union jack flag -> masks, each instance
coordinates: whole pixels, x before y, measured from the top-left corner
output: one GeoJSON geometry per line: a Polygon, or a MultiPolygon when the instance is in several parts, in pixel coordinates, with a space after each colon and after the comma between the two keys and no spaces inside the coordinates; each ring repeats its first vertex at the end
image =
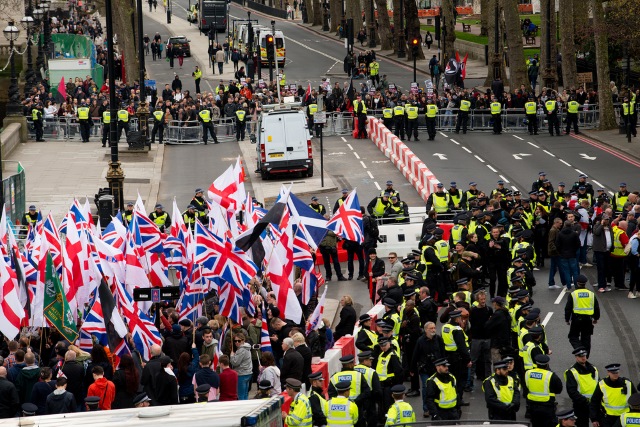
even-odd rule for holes
{"type": "Polygon", "coordinates": [[[261,346],[261,351],[263,352],[267,351],[272,352],[271,343],[268,328],[268,322],[266,306],[263,303],[262,311],[261,340],[260,344],[261,346]]]}
{"type": "Polygon", "coordinates": [[[122,222],[122,217],[119,211],[116,216],[112,218],[112,220],[104,230],[102,234],[102,240],[106,243],[118,249],[123,252],[125,251],[127,230],[122,222]]]}
{"type": "Polygon", "coordinates": [[[180,319],[186,318],[190,319],[194,324],[197,317],[202,316],[202,307],[204,300],[204,294],[206,291],[204,283],[204,279],[201,274],[200,267],[193,270],[191,282],[186,283],[185,289],[182,291],[180,299],[177,304],[176,307],[180,315],[180,319]]]}
{"type": "Polygon", "coordinates": [[[58,230],[56,227],[55,222],[50,212],[43,224],[42,230],[43,238],[47,241],[49,250],[51,254],[54,265],[57,271],[58,275],[62,274],[63,261],[62,258],[62,247],[58,230]]]}
{"type": "Polygon", "coordinates": [[[293,259],[294,265],[298,266],[301,270],[302,288],[302,300],[303,304],[307,304],[318,288],[317,278],[315,272],[315,266],[309,245],[306,240],[302,231],[301,228],[298,228],[294,234],[293,245],[293,259]]]}
{"type": "Polygon", "coordinates": [[[360,209],[360,205],[355,188],[347,197],[342,205],[338,209],[327,223],[327,228],[342,238],[362,244],[364,241],[364,235],[362,214],[360,209]]]}
{"type": "Polygon", "coordinates": [[[80,332],[80,348],[86,351],[92,351],[94,335],[99,343],[104,346],[108,346],[108,338],[101,305],[100,300],[96,298],[93,303],[89,311],[85,317],[80,332]]]}
{"type": "MultiPolygon", "coordinates": [[[[74,198],[74,201],[70,207],[68,212],[72,219],[79,229],[88,229],[88,222],[83,212],[84,208],[80,205],[78,200],[74,198]]],[[[67,216],[65,216],[62,221],[57,231],[62,234],[67,234],[67,216]]]]}
{"type": "Polygon", "coordinates": [[[163,247],[162,242],[163,240],[162,235],[157,225],[142,213],[136,210],[134,212],[130,226],[130,230],[133,235],[136,246],[141,247],[147,252],[158,253],[163,253],[163,247]]]}
{"type": "Polygon", "coordinates": [[[196,228],[195,237],[196,243],[194,260],[196,264],[201,266],[203,270],[202,272],[204,277],[214,279],[219,276],[221,259],[224,246],[221,238],[215,235],[200,222],[196,222],[196,228]]]}

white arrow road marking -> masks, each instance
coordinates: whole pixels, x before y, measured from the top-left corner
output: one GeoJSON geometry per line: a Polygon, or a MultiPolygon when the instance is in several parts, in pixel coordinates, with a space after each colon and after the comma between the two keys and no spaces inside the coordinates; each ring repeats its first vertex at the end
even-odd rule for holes
{"type": "Polygon", "coordinates": [[[522,158],[522,157],[531,156],[531,154],[525,153],[516,153],[518,154],[513,154],[514,159],[519,160],[523,159],[522,158]]]}
{"type": "Polygon", "coordinates": [[[439,157],[440,160],[447,160],[447,158],[445,154],[439,153],[434,153],[433,156],[435,156],[439,157]]]}
{"type": "Polygon", "coordinates": [[[584,153],[579,153],[582,158],[586,160],[596,160],[597,157],[595,156],[589,156],[588,154],[584,153]]]}

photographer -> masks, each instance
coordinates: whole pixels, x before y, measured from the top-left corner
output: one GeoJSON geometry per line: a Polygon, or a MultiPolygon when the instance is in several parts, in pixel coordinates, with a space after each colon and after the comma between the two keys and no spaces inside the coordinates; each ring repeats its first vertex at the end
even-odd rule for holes
{"type": "Polygon", "coordinates": [[[445,356],[444,342],[441,336],[436,333],[436,325],[432,322],[427,322],[424,327],[425,334],[420,337],[417,341],[413,354],[410,367],[410,376],[419,375],[422,386],[422,390],[423,410],[425,418],[429,416],[426,401],[426,380],[436,372],[434,361],[445,356]]]}

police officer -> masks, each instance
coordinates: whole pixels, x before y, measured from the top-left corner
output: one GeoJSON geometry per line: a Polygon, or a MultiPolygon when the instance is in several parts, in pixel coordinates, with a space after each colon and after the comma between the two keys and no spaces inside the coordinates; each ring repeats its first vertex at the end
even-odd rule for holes
{"type": "Polygon", "coordinates": [[[580,188],[580,187],[584,187],[585,193],[591,196],[592,197],[587,199],[591,202],[591,201],[594,195],[594,190],[592,184],[587,182],[588,175],[584,174],[579,174],[579,179],[576,183],[575,181],[571,191],[579,192],[580,188]]]}
{"type": "Polygon", "coordinates": [[[31,112],[33,124],[35,129],[36,142],[44,142],[43,135],[43,124],[42,103],[37,103],[31,112]]]}
{"type": "Polygon", "coordinates": [[[196,91],[197,94],[201,93],[200,89],[200,85],[202,74],[202,72],[196,64],[195,71],[191,74],[194,78],[195,83],[196,91]]]}
{"type": "Polygon", "coordinates": [[[90,130],[91,124],[91,120],[89,116],[90,111],[86,103],[83,103],[77,110],[78,119],[80,130],[81,138],[83,143],[89,142],[90,130]]]}
{"type": "Polygon", "coordinates": [[[463,329],[464,321],[461,310],[454,310],[449,313],[449,322],[443,325],[441,333],[445,346],[446,359],[451,363],[451,370],[458,382],[456,386],[461,406],[467,406],[462,403],[462,397],[466,383],[467,377],[467,369],[472,366],[467,336],[463,329]]]}
{"type": "Polygon", "coordinates": [[[400,200],[399,192],[393,188],[393,183],[391,180],[387,180],[386,183],[386,188],[383,190],[381,190],[380,195],[384,195],[385,192],[389,193],[389,196],[395,196],[400,200]]]}
{"type": "Polygon", "coordinates": [[[555,95],[551,94],[550,99],[545,102],[545,108],[547,115],[548,126],[550,135],[553,136],[555,131],[557,136],[560,136],[559,124],[558,113],[558,107],[557,103],[555,99],[555,95]]]}
{"type": "Polygon", "coordinates": [[[398,196],[391,196],[390,199],[391,203],[385,210],[384,217],[392,219],[391,223],[402,223],[409,222],[409,214],[408,205],[402,201],[398,200],[398,196]]]}
{"type": "Polygon", "coordinates": [[[577,426],[576,420],[580,420],[579,415],[578,418],[572,409],[563,409],[565,410],[560,410],[555,414],[558,419],[558,423],[556,427],[573,427],[577,426]]]}
{"type": "Polygon", "coordinates": [[[580,346],[584,347],[589,355],[591,346],[591,335],[593,334],[594,326],[599,319],[600,315],[599,305],[594,293],[590,290],[585,288],[588,278],[584,275],[580,274],[576,279],[576,289],[571,293],[571,297],[567,299],[565,307],[565,321],[570,327],[568,337],[570,342],[574,349],[580,346]]]}
{"type": "Polygon", "coordinates": [[[460,420],[459,400],[456,390],[457,378],[449,372],[449,364],[446,358],[442,358],[434,361],[436,372],[426,381],[426,403],[428,410],[433,420],[460,420]]]}
{"type": "Polygon", "coordinates": [[[619,421],[613,427],[631,427],[640,424],[640,393],[634,393],[629,397],[628,402],[629,408],[629,412],[625,413],[621,415],[619,421]]]}
{"type": "Polygon", "coordinates": [[[404,106],[400,103],[399,99],[398,102],[393,109],[394,119],[394,134],[398,137],[403,141],[405,140],[405,129],[404,124],[406,112],[404,106]]]}
{"type": "Polygon", "coordinates": [[[150,212],[149,218],[157,225],[161,232],[165,233],[165,229],[168,229],[171,225],[171,221],[170,217],[168,213],[163,211],[163,204],[156,204],[154,212],[150,212]]]}
{"type": "Polygon", "coordinates": [[[611,206],[612,205],[613,212],[622,212],[623,208],[627,201],[629,196],[629,192],[627,189],[627,184],[622,181],[619,185],[619,191],[613,195],[611,206]]]}
{"type": "MultiPolygon", "coordinates": [[[[241,108],[240,108],[235,111],[236,119],[236,141],[240,141],[240,140],[244,141],[245,137],[246,124],[247,104],[243,103],[241,108]]],[[[215,136],[214,139],[215,141],[215,136]]]]}
{"type": "Polygon", "coordinates": [[[318,202],[318,198],[316,196],[312,196],[311,201],[309,205],[309,207],[319,214],[323,216],[327,214],[325,206],[321,204],[318,202]]]}
{"type": "Polygon", "coordinates": [[[183,214],[183,220],[187,229],[193,234],[195,232],[195,228],[196,222],[198,218],[196,214],[195,208],[193,205],[189,205],[186,210],[183,214]]]}
{"type": "Polygon", "coordinates": [[[28,212],[25,212],[22,218],[22,225],[28,228],[36,227],[34,226],[36,225],[38,218],[38,213],[35,205],[30,205],[28,209],[28,212]]]}
{"type": "Polygon", "coordinates": [[[399,358],[395,350],[391,345],[392,341],[389,337],[380,337],[378,342],[381,353],[378,355],[376,367],[376,371],[379,377],[382,388],[382,399],[378,407],[380,420],[385,416],[391,404],[391,389],[394,385],[403,383],[404,372],[399,358]]]}
{"type": "Polygon", "coordinates": [[[334,205],[333,211],[336,212],[341,205],[343,204],[347,197],[349,193],[349,190],[347,189],[342,189],[342,196],[338,199],[336,201],[334,205]]]}
{"type": "Polygon", "coordinates": [[[211,385],[207,383],[200,385],[196,387],[195,391],[196,393],[196,403],[208,403],[208,397],[211,387],[211,385]]]}
{"type": "Polygon", "coordinates": [[[444,213],[448,212],[453,209],[451,198],[448,192],[444,190],[444,186],[441,182],[436,185],[437,189],[436,192],[431,193],[427,201],[426,206],[426,212],[429,213],[432,209],[439,213],[444,213]]]}
{"type": "Polygon", "coordinates": [[[350,393],[352,389],[352,381],[345,380],[335,384],[336,394],[327,401],[323,407],[327,422],[327,427],[341,427],[348,426],[365,425],[366,420],[359,418],[359,408],[352,400],[350,393]]]}
{"type": "Polygon", "coordinates": [[[392,387],[391,391],[394,402],[389,409],[386,415],[386,421],[385,426],[414,423],[416,422],[416,418],[415,413],[410,403],[404,401],[406,390],[406,386],[399,384],[392,387]]]}
{"type": "Polygon", "coordinates": [[[455,133],[459,134],[460,129],[462,126],[463,134],[467,133],[468,120],[471,104],[466,94],[465,96],[461,98],[459,106],[458,116],[456,124],[455,133]]]}
{"type": "Polygon", "coordinates": [[[308,377],[311,382],[311,390],[309,396],[309,401],[312,412],[312,426],[327,426],[327,420],[324,411],[324,407],[327,401],[324,397],[323,383],[324,379],[321,371],[311,373],[308,377]]]}
{"type": "Polygon", "coordinates": [[[567,105],[566,130],[565,132],[568,136],[570,133],[571,124],[573,123],[574,127],[574,132],[576,135],[579,134],[578,127],[578,113],[580,104],[576,101],[573,95],[567,105]]]}
{"type": "Polygon", "coordinates": [[[151,143],[154,144],[155,142],[155,137],[158,132],[159,136],[159,144],[163,144],[163,138],[165,123],[165,111],[164,113],[161,104],[153,113],[154,120],[154,124],[151,135],[152,139],[151,143]]]}
{"type": "Polygon", "coordinates": [[[393,127],[393,110],[394,109],[389,106],[388,106],[384,108],[382,112],[383,116],[383,123],[386,128],[391,131],[393,127]]]}
{"type": "Polygon", "coordinates": [[[538,135],[537,107],[537,105],[533,97],[530,96],[525,104],[525,112],[527,119],[528,130],[530,135],[538,135]]]}
{"type": "Polygon", "coordinates": [[[452,228],[450,234],[449,244],[451,248],[454,248],[457,243],[461,242],[464,248],[467,244],[468,230],[466,226],[466,220],[462,218],[458,218],[456,224],[452,228]]]}
{"type": "Polygon", "coordinates": [[[386,210],[391,203],[389,199],[390,195],[387,191],[382,196],[376,197],[368,204],[367,208],[368,214],[375,218],[382,218],[384,215],[386,210]]]}
{"type": "Polygon", "coordinates": [[[126,227],[132,221],[134,210],[134,203],[130,202],[128,202],[122,216],[123,218],[123,223],[126,227]]]}
{"type": "Polygon", "coordinates": [[[104,110],[102,113],[102,147],[106,147],[108,140],[110,146],[110,131],[111,121],[110,110],[108,104],[102,106],[104,110]]]}
{"type": "Polygon", "coordinates": [[[502,125],[501,116],[502,104],[496,99],[495,95],[492,95],[490,106],[491,115],[493,122],[493,133],[499,135],[502,131],[502,125]]]}
{"type": "Polygon", "coordinates": [[[378,338],[377,334],[371,331],[371,318],[369,314],[365,313],[360,316],[359,321],[359,325],[355,343],[356,348],[362,351],[373,351],[378,342],[378,338]]]}
{"type": "Polygon", "coordinates": [[[194,192],[194,196],[190,203],[195,208],[197,215],[201,219],[206,216],[207,207],[208,207],[206,200],[203,197],[203,190],[200,188],[196,188],[194,192]]]}
{"type": "Polygon", "coordinates": [[[362,99],[360,94],[358,94],[356,99],[353,104],[354,108],[354,114],[358,120],[358,139],[366,139],[367,137],[366,125],[367,117],[367,109],[365,104],[362,99]]]}
{"type": "Polygon", "coordinates": [[[621,114],[626,130],[627,136],[633,135],[635,138],[636,134],[635,126],[632,126],[633,122],[632,115],[633,117],[633,106],[629,102],[629,98],[625,96],[624,101],[621,106],[621,114]]]}
{"type": "Polygon", "coordinates": [[[292,378],[287,378],[285,384],[286,393],[293,399],[290,405],[289,413],[282,411],[282,418],[287,425],[293,427],[311,427],[312,423],[312,410],[308,399],[306,395],[300,392],[301,388],[301,383],[299,380],[292,378]]]}
{"type": "Polygon", "coordinates": [[[314,123],[314,116],[315,114],[318,110],[318,106],[314,97],[309,100],[309,104],[307,104],[307,110],[308,130],[309,128],[311,134],[313,134],[313,129],[315,128],[314,123]]]}
{"type": "Polygon", "coordinates": [[[422,277],[426,282],[426,284],[432,296],[433,294],[438,302],[442,302],[447,298],[442,281],[442,276],[443,268],[434,245],[437,239],[436,235],[429,234],[422,237],[422,242],[425,244],[421,254],[420,263],[416,269],[422,273],[422,277]]]}
{"type": "Polygon", "coordinates": [[[608,373],[607,377],[600,380],[592,396],[589,409],[589,416],[594,427],[612,427],[619,421],[621,415],[628,411],[628,400],[637,390],[630,380],[619,375],[621,365],[617,362],[604,366],[608,373]]]}
{"type": "MultiPolygon", "coordinates": [[[[348,396],[349,401],[354,402],[357,406],[360,413],[364,414],[368,399],[370,398],[371,391],[367,382],[362,373],[358,371],[354,370],[354,365],[355,357],[352,355],[347,355],[340,358],[342,365],[342,371],[335,373],[331,378],[327,393],[331,397],[336,397],[340,392],[338,384],[348,382],[350,386],[350,390],[348,396]]],[[[362,417],[356,425],[360,427],[366,426],[366,418],[362,417]]]]}
{"type": "Polygon", "coordinates": [[[488,411],[488,418],[491,420],[516,420],[516,413],[518,412],[520,404],[520,393],[517,385],[512,377],[508,375],[508,366],[506,361],[502,360],[493,364],[494,374],[485,379],[482,386],[488,411]]]}
{"type": "Polygon", "coordinates": [[[123,104],[121,108],[117,111],[118,120],[117,124],[118,130],[118,137],[117,139],[119,142],[123,129],[125,133],[125,139],[128,135],[129,131],[129,114],[126,108],[126,104],[123,104]]]}
{"type": "Polygon", "coordinates": [[[415,141],[419,141],[418,136],[418,107],[412,103],[407,103],[405,106],[407,121],[407,140],[411,142],[411,136],[414,136],[415,141]]]}
{"type": "Polygon", "coordinates": [[[380,81],[379,76],[379,64],[376,60],[374,57],[369,65],[369,72],[372,82],[375,86],[376,87],[378,86],[380,81]]]}
{"type": "Polygon", "coordinates": [[[434,140],[436,135],[436,122],[438,111],[438,107],[434,103],[433,99],[429,98],[425,113],[426,117],[426,125],[429,138],[430,141],[434,140]]]}
{"type": "Polygon", "coordinates": [[[360,417],[366,419],[368,426],[377,426],[377,408],[376,404],[382,400],[382,389],[378,374],[372,367],[375,358],[373,355],[372,351],[367,350],[358,353],[358,359],[360,363],[353,368],[362,374],[368,384],[371,391],[371,395],[365,405],[365,413],[360,412],[360,417]]]}
{"type": "Polygon", "coordinates": [[[572,367],[565,371],[564,375],[567,392],[573,403],[573,409],[578,418],[577,427],[589,427],[589,403],[597,386],[599,381],[598,369],[587,360],[588,355],[587,350],[583,347],[578,347],[571,353],[575,356],[576,362],[572,367]]]}
{"type": "Polygon", "coordinates": [[[526,386],[528,391],[527,400],[531,417],[532,427],[544,427],[552,425],[555,421],[555,395],[561,393],[563,388],[562,380],[552,371],[548,369],[550,358],[546,355],[537,355],[534,361],[536,367],[527,371],[524,376],[526,386]]]}
{"type": "Polygon", "coordinates": [[[210,134],[216,145],[218,142],[216,134],[214,130],[211,114],[210,108],[202,108],[198,114],[200,122],[201,120],[203,131],[203,141],[206,146],[207,145],[208,137],[209,133],[210,134]]]}

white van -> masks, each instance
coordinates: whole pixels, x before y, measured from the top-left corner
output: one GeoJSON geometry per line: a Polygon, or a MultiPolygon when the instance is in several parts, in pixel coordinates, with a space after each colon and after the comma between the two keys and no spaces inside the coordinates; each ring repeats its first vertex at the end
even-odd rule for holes
{"type": "Polygon", "coordinates": [[[258,121],[258,128],[257,137],[252,135],[252,143],[256,143],[257,157],[257,168],[260,172],[263,179],[269,179],[272,175],[294,173],[299,173],[303,176],[313,177],[313,160],[312,145],[307,123],[307,119],[304,109],[298,109],[283,105],[262,113],[258,121]]]}

